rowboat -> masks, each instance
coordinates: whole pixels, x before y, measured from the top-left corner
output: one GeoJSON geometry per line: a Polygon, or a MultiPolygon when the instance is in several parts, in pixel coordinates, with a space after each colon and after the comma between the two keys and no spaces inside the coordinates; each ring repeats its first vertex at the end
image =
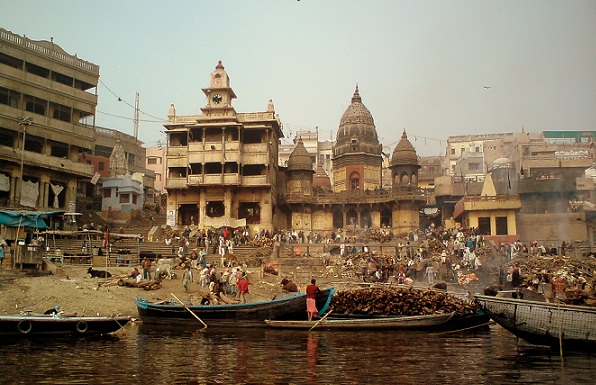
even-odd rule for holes
{"type": "MultiPolygon", "coordinates": [[[[339,318],[335,319],[324,319],[317,325],[317,329],[366,329],[364,330],[375,329],[404,330],[422,330],[434,327],[446,323],[455,313],[445,313],[443,314],[435,314],[415,316],[389,317],[350,319],[343,319],[339,318]]],[[[271,320],[269,319],[265,321],[268,326],[275,328],[298,329],[310,329],[315,325],[316,321],[287,321],[271,320]]]]}
{"type": "MultiPolygon", "coordinates": [[[[298,294],[298,295],[276,299],[268,301],[217,305],[186,305],[175,302],[152,303],[142,298],[136,298],[135,303],[138,310],[139,316],[144,323],[153,324],[182,325],[197,325],[197,316],[208,326],[224,326],[228,325],[241,326],[264,326],[264,319],[287,320],[302,320],[307,318],[306,307],[307,294],[298,294]]],[[[317,295],[316,301],[317,307],[321,312],[328,308],[332,296],[336,291],[332,288],[327,288],[317,295]]]]}
{"type": "Polygon", "coordinates": [[[477,295],[476,300],[494,321],[518,337],[532,344],[556,347],[562,344],[565,348],[575,350],[596,349],[596,307],[569,305],[477,295]]]}
{"type": "MultiPolygon", "coordinates": [[[[432,332],[449,332],[462,331],[483,328],[487,329],[490,322],[490,318],[483,310],[479,310],[472,313],[460,314],[456,313],[445,322],[432,328],[432,332]]],[[[353,314],[343,314],[331,313],[328,318],[331,320],[340,319],[371,319],[396,318],[402,318],[405,316],[399,315],[375,315],[353,314]]]]}
{"type": "Polygon", "coordinates": [[[17,315],[4,315],[0,316],[0,336],[9,337],[48,337],[71,336],[80,336],[101,335],[116,332],[129,322],[131,318],[129,316],[115,317],[85,317],[54,315],[24,313],[17,315]]]}

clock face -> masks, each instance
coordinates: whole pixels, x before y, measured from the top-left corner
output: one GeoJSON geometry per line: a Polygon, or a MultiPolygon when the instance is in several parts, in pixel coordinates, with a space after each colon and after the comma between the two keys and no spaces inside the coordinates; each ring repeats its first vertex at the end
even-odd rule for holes
{"type": "Polygon", "coordinates": [[[222,96],[219,94],[217,94],[212,97],[212,101],[216,104],[217,104],[221,103],[222,99],[222,96]]]}

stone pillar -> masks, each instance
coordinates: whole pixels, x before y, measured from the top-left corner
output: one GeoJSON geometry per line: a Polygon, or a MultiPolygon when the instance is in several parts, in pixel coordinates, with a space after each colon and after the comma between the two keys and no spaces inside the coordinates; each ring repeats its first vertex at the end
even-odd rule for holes
{"type": "MultiPolygon", "coordinates": [[[[224,215],[231,217],[233,217],[232,212],[232,192],[230,188],[226,188],[224,194],[224,215]]],[[[222,172],[223,173],[223,169],[222,172]]],[[[223,178],[223,174],[222,175],[223,178]]]]}
{"type": "Polygon", "coordinates": [[[206,219],[206,203],[207,205],[206,199],[206,195],[204,191],[201,191],[199,197],[199,204],[198,202],[199,210],[199,223],[200,227],[205,228],[204,224],[206,219]]]}
{"type": "Polygon", "coordinates": [[[270,231],[274,231],[273,224],[273,219],[271,194],[268,190],[268,192],[262,194],[260,202],[260,228],[270,229],[270,231]]]}
{"type": "Polygon", "coordinates": [[[18,193],[17,189],[21,188],[20,187],[20,183],[18,181],[17,183],[18,177],[16,176],[10,175],[10,200],[15,207],[17,206],[18,202],[18,193]]]}

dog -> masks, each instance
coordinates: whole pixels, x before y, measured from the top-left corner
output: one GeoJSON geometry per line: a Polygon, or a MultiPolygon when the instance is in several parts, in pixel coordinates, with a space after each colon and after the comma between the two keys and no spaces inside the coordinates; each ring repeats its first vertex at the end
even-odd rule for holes
{"type": "Polygon", "coordinates": [[[89,267],[88,272],[91,276],[91,278],[108,278],[112,277],[112,274],[106,271],[100,270],[95,270],[91,267],[89,267]]]}

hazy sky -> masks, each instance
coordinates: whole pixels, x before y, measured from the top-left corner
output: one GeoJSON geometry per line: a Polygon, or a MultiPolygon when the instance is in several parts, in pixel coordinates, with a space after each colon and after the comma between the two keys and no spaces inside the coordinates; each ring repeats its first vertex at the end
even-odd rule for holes
{"type": "Polygon", "coordinates": [[[293,138],[295,131],[319,128],[321,139],[335,138],[340,120],[358,83],[362,100],[373,116],[381,143],[393,147],[405,128],[419,155],[443,155],[447,136],[505,132],[557,130],[596,130],[596,0],[432,1],[363,0],[171,1],[0,0],[0,27],[35,40],[53,40],[67,52],[100,66],[99,100],[96,124],[133,134],[134,96],[139,91],[141,115],[138,137],[151,147],[164,138],[159,118],[165,120],[170,103],[175,104],[178,115],[198,114],[207,101],[200,88],[208,87],[209,77],[219,59],[223,62],[237,97],[233,104],[238,112],[264,111],[271,98],[283,124],[285,136],[293,138]]]}

